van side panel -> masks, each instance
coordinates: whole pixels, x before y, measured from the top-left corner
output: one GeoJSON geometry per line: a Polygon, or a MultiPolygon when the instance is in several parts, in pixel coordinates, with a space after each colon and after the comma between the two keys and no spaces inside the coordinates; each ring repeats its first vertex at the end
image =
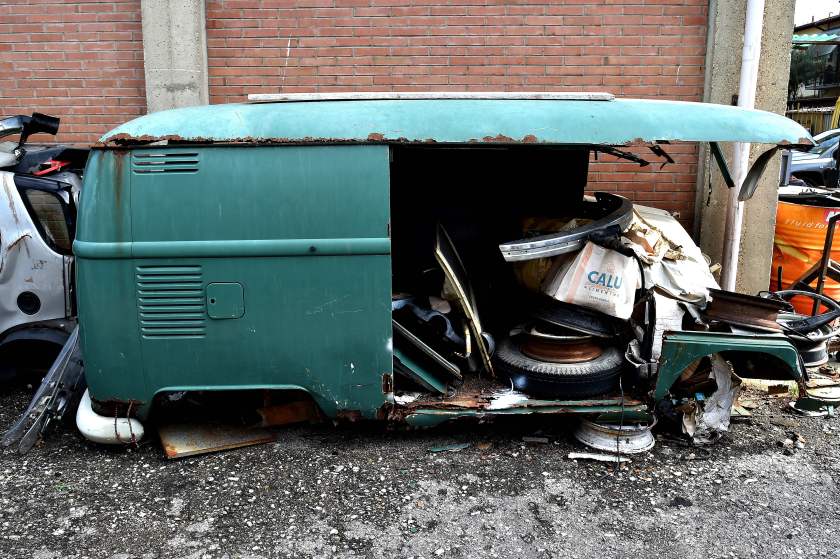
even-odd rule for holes
{"type": "Polygon", "coordinates": [[[81,347],[85,365],[85,376],[91,392],[99,401],[145,401],[148,395],[143,368],[138,321],[130,319],[137,315],[133,266],[130,256],[131,226],[130,205],[130,151],[113,151],[92,150],[86,167],[84,183],[80,196],[74,252],[76,256],[76,285],[81,347]]]}
{"type": "Polygon", "coordinates": [[[344,146],[209,147],[190,149],[137,149],[132,151],[132,233],[134,242],[165,241],[272,239],[329,239],[388,238],[389,201],[388,146],[348,145],[344,146]]]}
{"type": "Polygon", "coordinates": [[[120,270],[132,287],[133,314],[124,316],[118,328],[137,331],[147,389],[145,399],[162,390],[265,388],[300,388],[309,392],[328,415],[344,414],[373,418],[386,399],[383,389],[383,375],[391,375],[389,192],[389,158],[387,146],[346,146],[197,147],[134,150],[131,155],[131,270],[120,270]]]}

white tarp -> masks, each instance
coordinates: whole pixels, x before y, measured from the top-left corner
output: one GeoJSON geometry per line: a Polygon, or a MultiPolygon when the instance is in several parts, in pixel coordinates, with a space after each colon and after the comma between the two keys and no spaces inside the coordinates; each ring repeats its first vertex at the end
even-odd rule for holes
{"type": "Polygon", "coordinates": [[[635,251],[643,262],[645,286],[654,285],[662,292],[676,299],[700,305],[704,305],[708,298],[708,289],[720,287],[709,270],[709,266],[699,247],[694,243],[690,236],[674,217],[664,210],[634,204],[634,219],[629,229],[624,235],[624,243],[635,251]]]}
{"type": "Polygon", "coordinates": [[[683,413],[683,432],[691,437],[694,444],[710,444],[716,441],[729,429],[731,412],[741,388],[741,379],[735,375],[727,361],[717,354],[712,354],[710,358],[712,367],[709,377],[716,381],[716,389],[714,393],[700,402],[695,401],[691,410],[683,413]]]}

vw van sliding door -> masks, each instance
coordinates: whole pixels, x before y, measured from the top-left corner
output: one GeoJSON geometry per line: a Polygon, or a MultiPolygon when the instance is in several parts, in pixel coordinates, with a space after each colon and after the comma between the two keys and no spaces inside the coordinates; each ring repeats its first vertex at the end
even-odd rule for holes
{"type": "Polygon", "coordinates": [[[302,388],[308,390],[327,414],[343,413],[372,418],[384,401],[383,376],[392,374],[390,305],[389,158],[387,146],[202,146],[133,150],[131,160],[131,221],[137,312],[146,381],[150,391],[240,388],[302,388]]]}

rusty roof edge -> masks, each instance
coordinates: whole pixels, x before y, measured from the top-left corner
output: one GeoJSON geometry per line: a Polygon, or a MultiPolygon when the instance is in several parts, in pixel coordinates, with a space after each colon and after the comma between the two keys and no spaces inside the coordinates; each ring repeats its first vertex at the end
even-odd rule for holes
{"type": "Polygon", "coordinates": [[[492,99],[414,100],[387,100],[327,101],[315,103],[270,103],[217,105],[185,108],[153,113],[126,123],[103,136],[96,147],[123,147],[152,144],[156,142],[206,144],[283,144],[414,143],[465,144],[470,143],[584,145],[620,145],[655,141],[722,142],[732,141],[773,144],[793,147],[813,145],[813,140],[803,127],[782,115],[730,106],[678,101],[619,99],[610,102],[492,99]]]}
{"type": "Polygon", "coordinates": [[[483,143],[506,144],[535,144],[542,143],[546,145],[552,145],[541,141],[535,136],[530,134],[518,139],[499,134],[480,138],[471,138],[461,142],[439,142],[432,138],[412,140],[402,137],[391,138],[375,131],[365,136],[361,136],[357,138],[324,138],[308,137],[296,138],[272,138],[250,137],[218,139],[199,137],[186,137],[178,135],[154,136],[133,136],[123,133],[110,136],[106,140],[95,143],[93,147],[102,148],[123,148],[133,146],[147,146],[152,147],[156,144],[179,144],[199,145],[203,144],[222,145],[295,145],[318,144],[447,144],[472,144],[483,143]]]}
{"type": "MultiPolygon", "coordinates": [[[[541,140],[532,134],[527,135],[519,139],[509,137],[501,134],[455,142],[440,142],[432,138],[412,140],[402,137],[390,138],[378,133],[371,133],[365,138],[316,138],[312,137],[292,138],[259,138],[251,137],[220,139],[197,137],[186,137],[177,135],[155,136],[144,135],[135,137],[127,134],[117,134],[91,144],[93,149],[119,149],[199,145],[220,146],[238,146],[305,145],[361,145],[390,144],[413,145],[458,145],[493,144],[501,146],[506,145],[578,146],[583,147],[608,146],[657,145],[664,140],[636,138],[622,143],[597,144],[587,143],[560,143],[541,140]]],[[[774,144],[796,150],[806,150],[816,145],[808,138],[801,138],[797,143],[791,143],[783,138],[774,144]]],[[[684,141],[679,139],[668,139],[669,143],[684,141]]],[[[698,142],[698,140],[684,140],[687,142],[698,142]]]]}

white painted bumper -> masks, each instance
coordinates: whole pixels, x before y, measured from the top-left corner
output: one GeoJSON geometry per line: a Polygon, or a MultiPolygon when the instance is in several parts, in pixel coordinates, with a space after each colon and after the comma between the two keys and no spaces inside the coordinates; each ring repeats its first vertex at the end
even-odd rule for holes
{"type": "Polygon", "coordinates": [[[136,441],[141,440],[144,434],[144,429],[142,423],[135,419],[106,417],[93,412],[91,405],[91,400],[87,389],[80,402],[76,416],[76,423],[79,430],[84,437],[90,441],[102,444],[125,444],[132,441],[132,432],[136,441]]]}

